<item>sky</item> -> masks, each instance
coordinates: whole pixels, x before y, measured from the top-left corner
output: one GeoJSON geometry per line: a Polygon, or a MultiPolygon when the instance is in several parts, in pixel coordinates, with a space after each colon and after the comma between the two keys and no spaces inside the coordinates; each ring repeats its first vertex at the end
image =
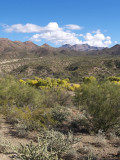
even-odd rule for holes
{"type": "Polygon", "coordinates": [[[32,41],[38,45],[42,45],[42,44],[46,43],[54,47],[58,47],[65,44],[72,44],[70,45],[79,44],[88,44],[92,46],[101,47],[110,47],[116,44],[120,44],[120,0],[0,0],[0,38],[7,38],[13,41],[19,40],[23,42],[26,41],[32,41]]]}

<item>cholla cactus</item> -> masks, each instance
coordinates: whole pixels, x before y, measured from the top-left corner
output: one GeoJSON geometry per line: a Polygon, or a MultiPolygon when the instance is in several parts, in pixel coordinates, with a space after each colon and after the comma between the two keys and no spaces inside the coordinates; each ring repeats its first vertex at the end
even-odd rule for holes
{"type": "Polygon", "coordinates": [[[52,130],[50,131],[46,131],[48,130],[44,131],[41,135],[40,133],[39,140],[42,141],[40,140],[46,141],[48,145],[47,146],[48,151],[52,151],[51,150],[53,151],[59,156],[65,153],[71,149],[73,144],[77,143],[79,140],[80,139],[75,139],[73,136],[73,134],[69,132],[68,135],[65,135],[57,131],[52,130]]]}
{"type": "Polygon", "coordinates": [[[41,132],[41,133],[38,138],[38,143],[36,145],[31,142],[30,144],[25,145],[25,146],[21,144],[17,151],[16,149],[16,158],[17,158],[21,160],[62,160],[61,157],[71,149],[73,144],[77,142],[78,142],[78,140],[76,141],[71,133],[70,133],[66,136],[63,134],[59,132],[53,130],[49,131],[46,130],[46,131],[41,132]]]}
{"type": "Polygon", "coordinates": [[[20,147],[16,151],[15,159],[16,158],[19,160],[61,160],[63,159],[58,159],[58,158],[57,154],[53,151],[51,149],[50,153],[47,149],[47,143],[42,144],[40,143],[36,144],[38,145],[33,144],[33,142],[29,143],[31,144],[26,144],[25,146],[21,144],[20,143],[20,147]]]}

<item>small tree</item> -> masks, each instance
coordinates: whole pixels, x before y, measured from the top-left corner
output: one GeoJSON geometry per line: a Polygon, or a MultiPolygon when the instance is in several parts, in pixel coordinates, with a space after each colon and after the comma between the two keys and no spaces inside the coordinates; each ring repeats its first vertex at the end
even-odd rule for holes
{"type": "Polygon", "coordinates": [[[120,125],[120,86],[118,85],[116,85],[110,82],[106,82],[101,84],[96,83],[98,82],[92,82],[94,83],[85,84],[81,85],[81,88],[77,90],[75,96],[75,100],[78,105],[84,105],[85,108],[89,114],[89,120],[91,120],[94,128],[97,133],[99,129],[106,131],[109,129],[111,129],[116,126],[120,125]]]}

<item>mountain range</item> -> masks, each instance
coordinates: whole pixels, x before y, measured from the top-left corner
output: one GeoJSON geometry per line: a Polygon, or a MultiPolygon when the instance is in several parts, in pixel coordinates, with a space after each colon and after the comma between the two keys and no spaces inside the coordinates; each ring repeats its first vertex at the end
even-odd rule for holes
{"type": "Polygon", "coordinates": [[[97,50],[101,50],[105,48],[101,47],[97,47],[91,46],[87,44],[76,44],[74,45],[66,44],[60,47],[62,48],[66,48],[71,50],[80,51],[86,51],[97,50]]]}
{"type": "Polygon", "coordinates": [[[52,47],[47,44],[43,44],[42,46],[39,46],[30,41],[23,42],[19,41],[12,41],[6,38],[0,38],[0,58],[10,59],[17,58],[34,57],[38,57],[50,55],[58,55],[60,54],[76,56],[83,55],[120,55],[120,45],[116,45],[110,48],[105,48],[90,46],[87,44],[82,44],[71,45],[67,44],[62,46],[58,48],[56,48],[52,47]]]}

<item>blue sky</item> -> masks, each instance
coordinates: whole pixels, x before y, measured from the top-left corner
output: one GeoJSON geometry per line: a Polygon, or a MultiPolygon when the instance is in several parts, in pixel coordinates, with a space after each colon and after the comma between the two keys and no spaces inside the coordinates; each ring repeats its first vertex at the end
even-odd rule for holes
{"type": "Polygon", "coordinates": [[[90,45],[101,47],[110,47],[120,42],[120,0],[4,0],[0,0],[0,38],[8,38],[11,40],[16,41],[14,40],[26,41],[30,40],[39,45],[42,45],[43,43],[47,43],[53,46],[59,46],[67,43],[71,44],[82,44],[87,43],[90,45]]]}

